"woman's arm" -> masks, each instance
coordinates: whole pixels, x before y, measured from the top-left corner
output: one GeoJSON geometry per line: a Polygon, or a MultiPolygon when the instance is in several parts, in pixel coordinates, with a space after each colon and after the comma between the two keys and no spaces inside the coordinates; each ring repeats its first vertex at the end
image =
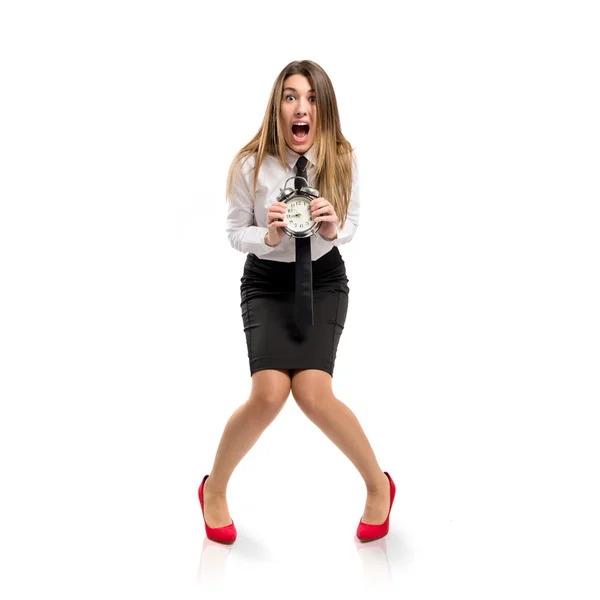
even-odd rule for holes
{"type": "Polygon", "coordinates": [[[257,226],[255,223],[254,206],[250,184],[253,162],[253,156],[244,163],[243,169],[240,164],[236,165],[228,198],[228,209],[226,221],[226,230],[230,244],[236,250],[247,253],[252,253],[259,257],[271,252],[275,248],[265,244],[265,237],[268,231],[267,227],[257,226]]]}
{"type": "Polygon", "coordinates": [[[339,246],[349,242],[353,237],[358,226],[360,210],[359,181],[358,167],[356,157],[353,152],[353,178],[352,191],[348,209],[347,217],[343,227],[337,226],[337,237],[331,241],[334,246],[339,246]]]}

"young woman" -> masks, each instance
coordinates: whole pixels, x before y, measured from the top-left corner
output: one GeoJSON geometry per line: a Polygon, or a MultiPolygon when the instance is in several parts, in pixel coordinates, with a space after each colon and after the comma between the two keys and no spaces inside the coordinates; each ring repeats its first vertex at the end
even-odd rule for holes
{"type": "Polygon", "coordinates": [[[291,392],[299,407],[354,464],[367,486],[366,505],[356,533],[361,542],[385,537],[389,529],[389,517],[396,490],[390,474],[381,470],[369,442],[354,413],[332,394],[332,378],[337,348],[346,318],[349,291],[345,265],[337,246],[350,242],[358,226],[359,206],[357,169],[352,147],[342,134],[334,89],[326,72],[312,60],[289,63],[280,73],[273,86],[263,122],[256,136],[238,152],[232,163],[227,182],[228,213],[227,230],[231,246],[247,255],[241,286],[241,305],[252,383],[249,399],[234,412],[224,428],[211,473],[204,476],[198,492],[208,539],[231,544],[238,536],[226,502],[227,485],[235,468],[281,410],[291,392]],[[277,198],[289,178],[294,179],[294,189],[316,188],[309,207],[291,208],[277,198]],[[285,228],[295,218],[300,227],[320,223],[318,231],[309,237],[297,238],[286,235],[285,228]]]}

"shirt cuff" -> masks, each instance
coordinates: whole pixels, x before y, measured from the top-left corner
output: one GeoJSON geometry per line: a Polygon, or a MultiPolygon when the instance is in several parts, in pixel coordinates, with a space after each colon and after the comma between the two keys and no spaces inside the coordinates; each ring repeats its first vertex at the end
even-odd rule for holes
{"type": "Polygon", "coordinates": [[[345,227],[341,228],[336,224],[338,236],[331,242],[334,246],[339,246],[349,242],[353,237],[356,230],[356,226],[351,222],[347,221],[345,227]]]}
{"type": "Polygon", "coordinates": [[[261,256],[269,253],[274,250],[278,246],[269,246],[265,241],[266,234],[268,233],[268,227],[256,227],[260,235],[259,247],[258,251],[254,251],[255,256],[261,256]]]}
{"type": "Polygon", "coordinates": [[[338,240],[341,234],[341,232],[340,228],[338,224],[336,224],[336,237],[331,239],[332,238],[327,238],[321,235],[319,229],[319,234],[322,239],[328,242],[332,243],[338,240]]]}

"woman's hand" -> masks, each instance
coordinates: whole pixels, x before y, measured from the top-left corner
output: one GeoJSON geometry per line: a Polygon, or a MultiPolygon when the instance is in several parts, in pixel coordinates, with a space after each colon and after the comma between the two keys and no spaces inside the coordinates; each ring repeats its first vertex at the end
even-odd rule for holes
{"type": "Polygon", "coordinates": [[[311,202],[312,215],[315,222],[321,222],[319,233],[322,237],[330,241],[332,241],[337,238],[337,229],[336,225],[340,221],[331,203],[324,198],[317,198],[311,202]]]}
{"type": "Polygon", "coordinates": [[[268,231],[265,237],[265,243],[272,247],[278,246],[281,240],[286,234],[283,228],[288,224],[283,220],[286,212],[286,204],[282,202],[274,202],[269,208],[267,215],[267,223],[268,231]]]}

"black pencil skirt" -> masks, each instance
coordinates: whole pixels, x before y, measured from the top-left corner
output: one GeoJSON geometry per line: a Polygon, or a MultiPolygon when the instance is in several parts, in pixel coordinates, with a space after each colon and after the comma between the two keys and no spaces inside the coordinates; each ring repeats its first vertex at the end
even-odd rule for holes
{"type": "Polygon", "coordinates": [[[334,246],[327,254],[312,262],[313,282],[313,302],[314,324],[304,332],[300,331],[295,322],[295,263],[261,259],[252,254],[248,254],[241,279],[241,308],[251,375],[257,371],[267,369],[279,369],[292,371],[298,369],[318,369],[333,374],[338,344],[344,327],[348,306],[349,289],[344,262],[338,248],[334,246]]]}

